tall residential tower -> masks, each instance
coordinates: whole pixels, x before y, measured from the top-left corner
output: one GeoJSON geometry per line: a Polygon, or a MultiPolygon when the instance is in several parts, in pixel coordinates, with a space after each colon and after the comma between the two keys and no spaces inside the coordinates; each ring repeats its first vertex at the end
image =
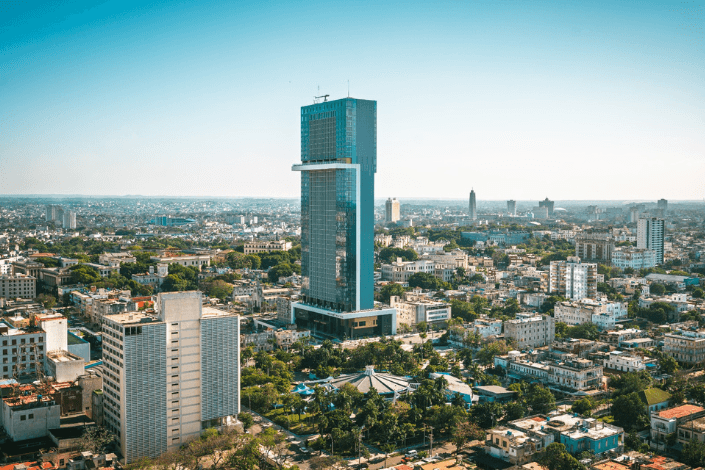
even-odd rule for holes
{"type": "Polygon", "coordinates": [[[376,101],[346,98],[301,107],[301,164],[293,165],[293,170],[301,172],[302,301],[292,304],[292,320],[313,330],[342,337],[349,337],[373,334],[388,334],[395,331],[395,310],[389,309],[385,312],[374,309],[373,273],[374,265],[374,178],[377,152],[376,101]]]}
{"type": "Polygon", "coordinates": [[[639,217],[637,224],[637,248],[642,249],[653,250],[656,254],[656,263],[660,265],[664,263],[664,219],[653,217],[639,217]]]}
{"type": "Polygon", "coordinates": [[[516,201],[514,200],[508,200],[507,203],[507,209],[508,215],[512,216],[516,216],[516,201]]]}
{"type": "Polygon", "coordinates": [[[386,201],[385,208],[385,223],[391,223],[396,222],[400,220],[400,202],[395,198],[390,198],[386,201]]]}

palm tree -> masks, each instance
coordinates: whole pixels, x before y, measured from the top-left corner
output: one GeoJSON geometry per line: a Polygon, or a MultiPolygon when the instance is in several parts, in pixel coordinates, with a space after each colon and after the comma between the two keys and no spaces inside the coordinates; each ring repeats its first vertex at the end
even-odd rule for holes
{"type": "Polygon", "coordinates": [[[387,467],[387,460],[389,453],[393,451],[395,447],[394,445],[393,445],[389,442],[385,442],[380,448],[385,454],[385,462],[384,466],[387,467]]]}

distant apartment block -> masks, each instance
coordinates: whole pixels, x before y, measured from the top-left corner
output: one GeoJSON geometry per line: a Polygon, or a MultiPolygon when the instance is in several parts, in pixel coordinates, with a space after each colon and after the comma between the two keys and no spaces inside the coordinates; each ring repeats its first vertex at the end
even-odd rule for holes
{"type": "Polygon", "coordinates": [[[148,222],[149,224],[161,226],[178,226],[190,224],[197,222],[193,219],[183,218],[164,216],[158,216],[148,222]]]}
{"type": "Polygon", "coordinates": [[[177,264],[187,267],[197,267],[200,269],[206,266],[210,266],[211,255],[164,255],[162,256],[153,256],[149,259],[158,263],[177,264]]]}
{"type": "Polygon", "coordinates": [[[512,216],[516,216],[516,209],[517,205],[515,200],[508,200],[507,203],[507,211],[508,215],[512,216]]]}
{"type": "Polygon", "coordinates": [[[122,263],[136,263],[137,259],[129,252],[119,252],[117,253],[104,253],[99,256],[99,264],[109,266],[116,267],[120,267],[122,263]]]}
{"type": "Polygon", "coordinates": [[[630,268],[636,270],[644,269],[653,267],[657,265],[657,258],[656,251],[649,249],[628,248],[625,247],[614,250],[612,253],[611,261],[613,266],[622,269],[630,268]]]}
{"type": "Polygon", "coordinates": [[[634,356],[618,351],[613,351],[608,354],[608,358],[604,361],[604,368],[624,372],[639,372],[646,369],[646,366],[643,359],[638,356],[634,356]]]}
{"type": "Polygon", "coordinates": [[[665,228],[663,219],[652,217],[640,217],[637,222],[637,249],[653,250],[656,254],[656,265],[664,264],[664,242],[665,228]]]}
{"type": "Polygon", "coordinates": [[[400,202],[395,198],[389,198],[385,204],[385,223],[391,223],[399,221],[401,219],[400,210],[400,202]]]}
{"type": "Polygon", "coordinates": [[[576,300],[586,298],[596,298],[597,294],[597,264],[591,263],[582,263],[579,257],[569,257],[567,261],[553,261],[550,263],[549,278],[549,292],[562,295],[569,299],[576,300]]]}
{"type": "Polygon", "coordinates": [[[535,348],[549,345],[555,340],[555,322],[554,317],[537,315],[533,316],[529,314],[519,314],[516,319],[506,321],[504,324],[504,332],[505,338],[512,339],[516,342],[519,349],[535,348]]]}
{"type": "Polygon", "coordinates": [[[106,364],[104,380],[104,424],[119,439],[121,452],[129,464],[142,457],[156,457],[199,436],[204,429],[234,424],[240,410],[239,389],[239,316],[203,306],[201,292],[159,293],[155,306],[156,314],[140,312],[128,312],[105,317],[103,328],[103,357],[106,364]]]}
{"type": "Polygon", "coordinates": [[[478,318],[473,321],[472,328],[474,331],[484,338],[492,336],[498,336],[502,334],[503,324],[502,320],[489,318],[478,318]]]}
{"type": "Polygon", "coordinates": [[[2,346],[0,350],[2,362],[2,379],[10,379],[16,375],[29,377],[36,373],[36,366],[44,367],[46,352],[46,332],[39,327],[21,326],[15,326],[4,319],[0,324],[0,342],[2,346]]]}
{"type": "Polygon", "coordinates": [[[563,322],[570,326],[573,326],[585,323],[594,323],[603,329],[609,329],[614,327],[616,321],[626,318],[628,314],[626,302],[620,302],[598,301],[590,299],[582,299],[578,301],[557,302],[554,307],[554,317],[557,322],[563,322]]]}
{"type": "Polygon", "coordinates": [[[664,339],[663,352],[674,357],[678,362],[689,365],[701,365],[705,360],[705,330],[691,331],[686,330],[674,333],[668,333],[664,335],[664,339]]]}
{"type": "Polygon", "coordinates": [[[0,298],[4,298],[8,299],[15,298],[25,298],[32,299],[36,297],[36,279],[35,277],[22,274],[16,274],[12,275],[0,275],[0,298]]]}
{"type": "Polygon", "coordinates": [[[517,231],[490,231],[486,232],[461,232],[462,239],[463,238],[475,241],[490,242],[497,245],[518,245],[527,242],[532,236],[531,232],[517,231]]]}
{"type": "Polygon", "coordinates": [[[396,308],[397,312],[397,325],[405,324],[412,328],[419,323],[424,322],[431,324],[449,321],[451,317],[451,309],[448,303],[432,300],[426,297],[422,297],[407,293],[403,298],[392,296],[390,300],[390,306],[396,308]]]}
{"type": "Polygon", "coordinates": [[[245,243],[244,248],[244,254],[254,254],[263,252],[284,251],[290,250],[292,247],[292,243],[288,241],[284,240],[277,240],[275,241],[256,241],[245,243]]]}
{"type": "Polygon", "coordinates": [[[580,258],[586,260],[593,260],[610,261],[612,258],[612,254],[615,247],[614,239],[608,234],[582,234],[575,237],[576,250],[575,255],[580,258]]]}

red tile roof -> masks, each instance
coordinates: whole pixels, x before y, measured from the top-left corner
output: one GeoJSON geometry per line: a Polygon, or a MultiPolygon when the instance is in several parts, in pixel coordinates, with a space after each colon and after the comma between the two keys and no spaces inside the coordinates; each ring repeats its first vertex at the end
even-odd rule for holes
{"type": "Polygon", "coordinates": [[[664,410],[659,412],[658,416],[663,418],[670,419],[683,417],[692,414],[700,412],[705,411],[705,409],[699,406],[693,405],[683,405],[675,408],[664,410]]]}
{"type": "Polygon", "coordinates": [[[54,465],[50,462],[42,462],[40,467],[36,462],[25,462],[21,464],[19,463],[15,463],[8,465],[0,466],[0,470],[12,470],[18,465],[23,465],[29,470],[44,470],[55,469],[54,465]]]}

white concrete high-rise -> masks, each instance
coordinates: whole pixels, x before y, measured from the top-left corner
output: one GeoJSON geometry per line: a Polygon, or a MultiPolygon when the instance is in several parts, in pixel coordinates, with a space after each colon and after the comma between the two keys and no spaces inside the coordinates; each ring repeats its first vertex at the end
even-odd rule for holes
{"type": "Polygon", "coordinates": [[[567,261],[551,261],[549,273],[549,293],[558,293],[569,299],[578,300],[585,298],[596,298],[597,294],[597,263],[582,263],[579,257],[569,257],[567,261]]]}
{"type": "Polygon", "coordinates": [[[473,188],[470,193],[469,200],[469,211],[470,219],[472,220],[476,220],[477,218],[476,198],[476,194],[473,188]]]}
{"type": "Polygon", "coordinates": [[[664,220],[656,217],[643,217],[638,219],[637,226],[637,249],[653,250],[656,254],[656,263],[660,265],[664,263],[664,220]]]}
{"type": "Polygon", "coordinates": [[[198,292],[159,293],[155,303],[155,313],[129,312],[104,317],[103,332],[103,356],[105,364],[104,387],[104,425],[118,437],[122,454],[128,463],[143,457],[156,457],[198,437],[204,429],[234,424],[240,407],[239,316],[202,305],[202,294],[198,292]]]}
{"type": "Polygon", "coordinates": [[[62,219],[62,227],[65,229],[75,229],[76,227],[76,213],[72,211],[64,211],[62,219]]]}
{"type": "Polygon", "coordinates": [[[400,214],[400,202],[395,198],[390,198],[386,201],[385,208],[385,222],[390,223],[396,222],[401,219],[400,214]]]}

